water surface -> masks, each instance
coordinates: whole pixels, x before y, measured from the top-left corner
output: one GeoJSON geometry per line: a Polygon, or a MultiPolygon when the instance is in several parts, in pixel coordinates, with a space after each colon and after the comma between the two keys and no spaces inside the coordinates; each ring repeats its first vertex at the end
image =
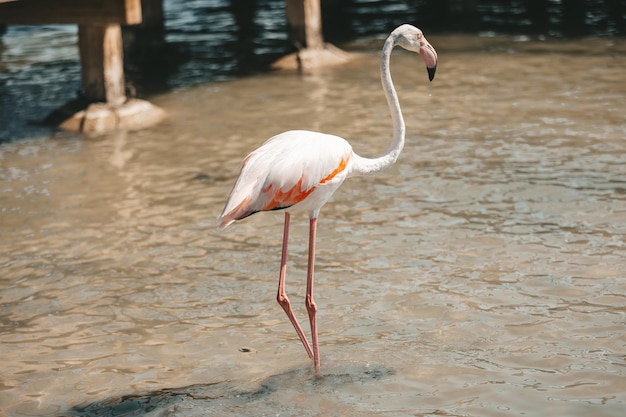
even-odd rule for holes
{"type": "MultiPolygon", "coordinates": [[[[622,416],[625,405],[626,239],[626,45],[620,40],[584,40],[554,43],[505,38],[463,38],[446,36],[429,38],[441,55],[437,76],[430,85],[420,58],[405,53],[393,55],[392,68],[407,123],[407,145],[396,166],[377,175],[348,180],[322,212],[318,232],[317,285],[323,378],[315,378],[311,364],[275,298],[282,227],[282,213],[262,213],[219,233],[215,223],[244,155],[274,134],[294,127],[319,130],[348,138],[360,155],[373,156],[383,152],[391,134],[388,113],[378,81],[378,40],[351,45],[360,56],[346,66],[306,75],[276,73],[190,87],[151,99],[170,113],[170,120],[152,129],[91,139],[60,133],[0,145],[0,413],[12,416],[53,415],[281,415],[403,416],[430,415],[622,416]]],[[[302,321],[306,317],[303,302],[306,261],[306,217],[294,217],[287,289],[302,321]]]]}

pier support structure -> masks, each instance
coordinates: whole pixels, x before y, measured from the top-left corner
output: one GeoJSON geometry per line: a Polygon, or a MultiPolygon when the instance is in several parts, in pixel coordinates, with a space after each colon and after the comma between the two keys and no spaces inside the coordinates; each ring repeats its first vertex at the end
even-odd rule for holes
{"type": "Polygon", "coordinates": [[[126,101],[121,29],[120,25],[79,25],[78,31],[82,81],[85,96],[91,101],[108,103],[114,106],[122,104],[126,101]]]}
{"type": "Polygon", "coordinates": [[[121,25],[134,25],[142,22],[141,0],[113,0],[101,1],[79,0],[16,0],[8,2],[0,0],[0,24],[78,24],[79,48],[83,89],[83,96],[69,103],[52,113],[48,119],[63,128],[97,135],[120,130],[132,130],[144,128],[159,122],[165,117],[164,111],[146,101],[132,98],[128,99],[125,92],[125,87],[121,25]]]}
{"type": "Polygon", "coordinates": [[[273,64],[274,68],[289,69],[297,69],[301,71],[305,71],[321,67],[340,64],[349,60],[350,55],[330,44],[324,42],[322,29],[321,0],[285,0],[286,15],[289,31],[290,39],[298,51],[280,59],[273,64]]]}
{"type": "Polygon", "coordinates": [[[290,34],[290,40],[299,48],[311,48],[316,49],[323,48],[324,44],[322,29],[322,21],[320,0],[286,0],[286,13],[290,34]]]}

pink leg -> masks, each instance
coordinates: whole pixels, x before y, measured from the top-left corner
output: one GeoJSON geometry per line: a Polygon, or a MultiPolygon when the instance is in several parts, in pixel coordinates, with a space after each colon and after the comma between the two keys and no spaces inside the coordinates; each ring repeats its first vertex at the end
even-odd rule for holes
{"type": "Polygon", "coordinates": [[[306,307],[308,312],[312,336],[313,352],[313,358],[315,367],[315,371],[319,374],[320,368],[320,363],[318,337],[316,319],[317,307],[313,297],[314,283],[314,273],[315,251],[316,234],[317,218],[310,218],[309,243],[309,251],[307,271],[306,307]]]}
{"type": "Polygon", "coordinates": [[[289,231],[290,213],[285,212],[284,230],[282,250],[277,299],[277,301],[286,313],[294,327],[307,352],[308,356],[312,359],[314,358],[312,350],[301,327],[298,322],[292,310],[291,304],[286,294],[285,289],[286,265],[287,259],[288,237],[289,231]]]}

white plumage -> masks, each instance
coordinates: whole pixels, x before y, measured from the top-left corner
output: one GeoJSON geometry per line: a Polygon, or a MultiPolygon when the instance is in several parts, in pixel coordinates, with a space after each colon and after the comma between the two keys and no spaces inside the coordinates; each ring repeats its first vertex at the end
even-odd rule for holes
{"type": "Polygon", "coordinates": [[[220,227],[225,228],[234,221],[244,218],[256,212],[288,208],[292,211],[303,211],[312,212],[319,210],[347,177],[353,149],[346,140],[337,136],[302,130],[295,130],[282,133],[271,138],[245,158],[242,164],[241,171],[220,218],[220,227]]]}

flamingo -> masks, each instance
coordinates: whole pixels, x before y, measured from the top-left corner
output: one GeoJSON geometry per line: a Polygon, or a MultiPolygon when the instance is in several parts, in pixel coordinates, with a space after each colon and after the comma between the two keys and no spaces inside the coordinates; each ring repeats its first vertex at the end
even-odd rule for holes
{"type": "Polygon", "coordinates": [[[393,136],[386,152],[378,158],[365,158],[356,154],[349,143],[341,137],[322,133],[302,130],[287,131],[272,137],[243,160],[240,173],[218,220],[220,228],[225,228],[234,222],[245,218],[260,211],[285,210],[277,300],[293,325],[309,357],[313,360],[316,374],[320,373],[320,361],[316,314],[318,309],[314,299],[314,267],[317,221],[320,210],[346,178],[356,175],[379,171],[395,163],[405,143],[405,126],[397,94],[393,84],[389,68],[391,52],[396,45],[419,54],[425,62],[430,82],[434,78],[437,61],[437,53],[424,36],[421,30],[409,24],[404,24],[392,31],[384,43],[381,55],[380,67],[382,84],[392,118],[393,136]],[[286,269],[289,229],[291,212],[307,212],[309,216],[309,233],[306,294],[305,303],[309,318],[312,339],[310,344],[293,312],[285,287],[286,269]]]}

